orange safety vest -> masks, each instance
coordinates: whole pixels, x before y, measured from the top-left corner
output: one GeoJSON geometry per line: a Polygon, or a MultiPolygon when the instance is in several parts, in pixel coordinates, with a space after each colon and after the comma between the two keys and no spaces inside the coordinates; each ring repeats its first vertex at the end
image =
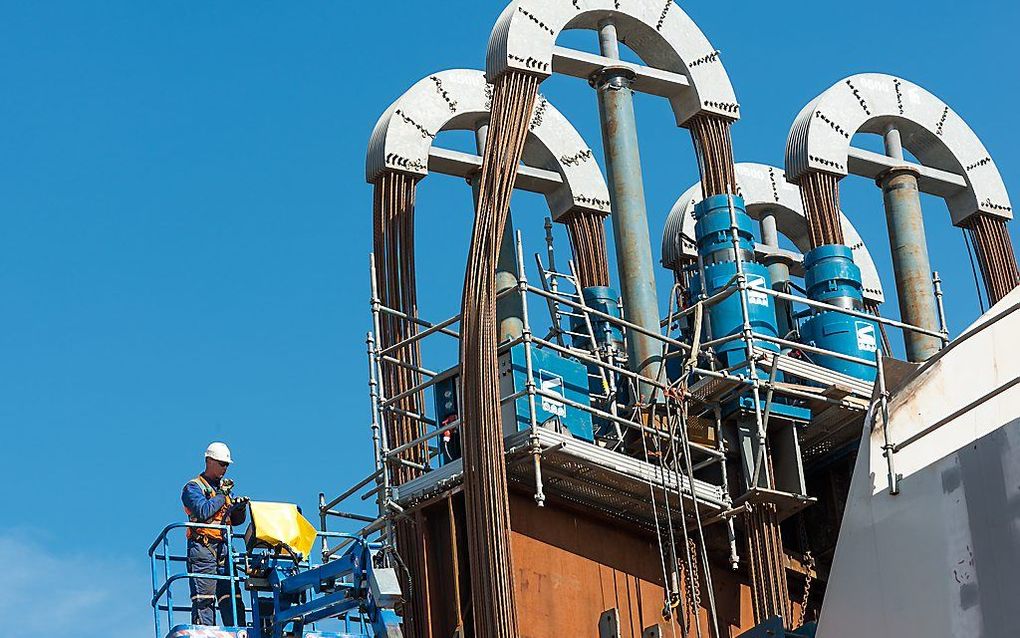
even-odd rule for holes
{"type": "MultiPolygon", "coordinates": [[[[224,505],[207,520],[201,520],[185,505],[184,510],[190,522],[224,525],[229,524],[227,517],[231,504],[231,498],[226,495],[224,505]]],[[[222,542],[225,538],[225,531],[220,529],[200,528],[187,528],[186,535],[188,540],[195,539],[207,542],[222,542]]],[[[216,494],[216,490],[200,475],[188,482],[197,484],[202,490],[206,499],[212,498],[216,494]]]]}

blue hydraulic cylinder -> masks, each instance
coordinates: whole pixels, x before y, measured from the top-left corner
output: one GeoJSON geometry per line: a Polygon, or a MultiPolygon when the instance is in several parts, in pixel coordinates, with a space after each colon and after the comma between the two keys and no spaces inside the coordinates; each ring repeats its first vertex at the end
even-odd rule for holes
{"type": "MultiPolygon", "coordinates": [[[[713,296],[731,284],[741,268],[749,285],[767,290],[772,286],[768,268],[755,261],[752,219],[746,213],[743,199],[739,196],[717,195],[706,199],[695,206],[695,236],[704,279],[700,273],[691,279],[691,290],[696,295],[713,296]],[[736,225],[738,240],[735,246],[732,229],[736,225]]],[[[707,308],[712,340],[743,333],[744,315],[740,293],[736,293],[707,308]]],[[[778,334],[774,298],[766,293],[749,290],[747,294],[747,314],[752,333],[775,338],[778,334]]],[[[734,339],[718,346],[714,349],[728,367],[736,366],[747,361],[746,345],[744,339],[734,339]]],[[[755,347],[778,352],[778,346],[772,342],[755,339],[755,347]]]]}
{"type": "MultiPolygon", "coordinates": [[[[621,314],[616,290],[610,287],[597,286],[583,289],[582,293],[585,305],[591,309],[619,319],[621,314]]],[[[612,348],[617,354],[624,351],[623,335],[620,326],[605,319],[589,315],[596,348],[612,348]]],[[[597,397],[608,397],[610,390],[607,375],[615,374],[590,363],[586,363],[590,401],[598,408],[608,411],[608,405],[597,397]]],[[[589,350],[593,347],[588,332],[588,327],[583,317],[574,316],[571,320],[572,344],[576,349],[589,350]]],[[[601,436],[614,431],[614,425],[611,421],[593,415],[592,420],[594,431],[601,436]]]]}
{"type": "MultiPolygon", "coordinates": [[[[585,305],[591,309],[611,316],[620,320],[621,314],[616,290],[610,287],[596,286],[583,289],[582,294],[585,305]]],[[[598,317],[590,316],[596,346],[601,347],[612,345],[618,350],[623,350],[623,336],[619,325],[598,317]]],[[[592,345],[587,335],[588,328],[584,319],[576,316],[571,319],[572,345],[577,348],[584,349],[589,349],[592,345]]]]}
{"type": "MultiPolygon", "coordinates": [[[[804,258],[805,280],[808,296],[812,300],[860,312],[863,307],[862,287],[860,270],[853,262],[851,249],[844,245],[833,244],[820,246],[807,253],[804,258]]],[[[803,322],[800,331],[802,343],[826,350],[870,361],[874,360],[878,345],[878,326],[875,322],[832,310],[815,310],[810,318],[803,322]]],[[[828,355],[805,353],[813,363],[835,371],[872,382],[877,374],[874,367],[828,355]]]]}

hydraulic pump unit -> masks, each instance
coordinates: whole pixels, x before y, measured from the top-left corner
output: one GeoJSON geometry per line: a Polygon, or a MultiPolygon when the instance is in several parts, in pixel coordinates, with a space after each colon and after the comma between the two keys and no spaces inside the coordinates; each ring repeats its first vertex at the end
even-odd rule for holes
{"type": "MultiPolygon", "coordinates": [[[[691,279],[692,296],[710,297],[731,285],[741,271],[752,288],[770,289],[771,281],[767,267],[755,261],[752,221],[745,211],[743,199],[738,196],[718,195],[706,199],[695,206],[695,235],[704,276],[700,272],[691,279]]],[[[744,328],[744,313],[740,294],[732,294],[726,299],[709,307],[708,312],[711,339],[715,340],[741,334],[744,328]]],[[[748,290],[746,307],[748,323],[753,334],[776,338],[778,333],[774,300],[769,294],[748,290]]],[[[747,361],[745,341],[734,339],[716,346],[716,351],[729,368],[747,361]]],[[[766,340],[755,340],[755,347],[778,352],[778,346],[766,340]]]]}
{"type": "MultiPolygon", "coordinates": [[[[861,312],[863,307],[861,276],[860,270],[853,262],[851,249],[844,245],[833,244],[818,247],[805,255],[805,282],[809,299],[851,310],[861,312]]],[[[812,310],[810,318],[803,322],[800,329],[801,341],[808,345],[870,361],[874,360],[878,345],[878,327],[875,322],[832,310],[812,310]]],[[[805,353],[815,364],[868,381],[874,381],[876,374],[875,367],[824,354],[805,353]]]]}

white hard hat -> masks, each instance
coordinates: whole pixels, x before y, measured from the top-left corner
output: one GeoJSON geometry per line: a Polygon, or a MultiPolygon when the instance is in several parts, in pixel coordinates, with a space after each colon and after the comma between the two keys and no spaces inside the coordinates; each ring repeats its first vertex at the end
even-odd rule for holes
{"type": "Polygon", "coordinates": [[[232,463],[231,454],[229,448],[223,442],[212,442],[207,448],[205,452],[205,457],[218,461],[226,463],[232,463]]]}

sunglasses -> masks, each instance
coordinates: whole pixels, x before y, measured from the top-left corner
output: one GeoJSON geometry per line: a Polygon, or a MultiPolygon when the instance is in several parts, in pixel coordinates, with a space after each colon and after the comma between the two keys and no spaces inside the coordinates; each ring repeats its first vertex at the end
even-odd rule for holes
{"type": "Polygon", "coordinates": [[[231,464],[229,463],[213,459],[215,463],[216,463],[221,467],[226,468],[231,464]]]}

